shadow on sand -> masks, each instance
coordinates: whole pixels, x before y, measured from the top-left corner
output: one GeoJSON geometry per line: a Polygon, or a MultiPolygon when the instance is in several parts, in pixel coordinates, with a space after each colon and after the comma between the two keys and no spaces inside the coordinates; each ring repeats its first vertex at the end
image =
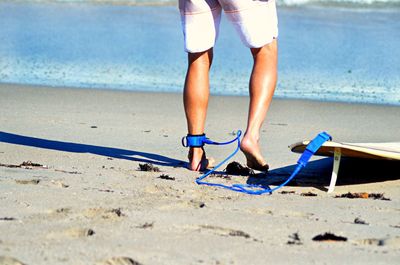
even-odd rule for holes
{"type": "MultiPolygon", "coordinates": [[[[109,157],[145,163],[150,163],[161,166],[180,167],[186,167],[186,161],[179,160],[156,154],[116,148],[74,143],[50,140],[26,136],[3,132],[0,132],[0,142],[54,150],[77,153],[89,153],[109,157]]],[[[337,183],[337,185],[348,185],[379,182],[400,179],[400,161],[342,158],[337,183]]],[[[307,163],[309,164],[286,186],[293,186],[314,187],[323,190],[327,190],[326,188],[329,184],[333,165],[332,158],[324,158],[307,163]]],[[[291,165],[284,167],[270,170],[267,175],[261,173],[253,176],[249,176],[247,180],[247,184],[258,184],[267,187],[271,185],[278,185],[287,179],[294,170],[297,165],[291,165]]],[[[214,172],[218,174],[223,172],[214,172]]]]}
{"type": "MultiPolygon", "coordinates": [[[[400,179],[400,161],[394,160],[382,160],[364,159],[342,158],[336,185],[349,185],[369,183],[380,182],[400,179]]],[[[287,186],[293,186],[314,187],[318,189],[326,191],[327,190],[326,186],[329,186],[332,170],[333,163],[332,158],[325,158],[309,162],[305,168],[291,181],[289,182],[287,186]]],[[[295,169],[297,165],[292,165],[269,171],[267,175],[263,174],[258,174],[252,177],[248,177],[247,184],[259,184],[266,187],[270,185],[278,185],[285,181],[295,169]]]]}
{"type": "Polygon", "coordinates": [[[87,153],[120,159],[124,159],[139,162],[150,163],[161,166],[180,167],[186,167],[186,162],[179,160],[156,154],[130,150],[108,147],[99,146],[75,143],[58,141],[43,139],[9,133],[0,131],[0,142],[27,146],[47,149],[77,153],[87,153]]]}

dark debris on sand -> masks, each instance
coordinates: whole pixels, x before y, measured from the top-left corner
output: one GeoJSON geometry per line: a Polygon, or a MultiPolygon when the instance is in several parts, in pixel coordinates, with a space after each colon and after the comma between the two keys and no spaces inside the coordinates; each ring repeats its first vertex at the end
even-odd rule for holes
{"type": "Polygon", "coordinates": [[[87,229],[86,234],[86,236],[93,236],[95,233],[96,232],[92,229],[87,229]]]}
{"type": "Polygon", "coordinates": [[[313,197],[317,196],[317,194],[310,192],[304,192],[306,193],[302,193],[299,195],[309,197],[313,197]]]}
{"type": "Polygon", "coordinates": [[[372,193],[367,197],[377,200],[377,199],[380,200],[384,200],[389,201],[392,199],[385,197],[384,197],[383,193],[372,193]]]}
{"type": "Polygon", "coordinates": [[[392,199],[384,197],[384,194],[382,193],[366,193],[368,192],[353,193],[349,192],[344,194],[338,195],[336,195],[335,198],[347,198],[352,199],[357,198],[366,199],[370,198],[376,200],[384,200],[389,201],[392,199]]]}
{"type": "Polygon", "coordinates": [[[34,163],[31,161],[25,161],[21,164],[20,165],[20,166],[31,167],[44,167],[43,165],[38,163],[34,163]]]}
{"type": "Polygon", "coordinates": [[[18,220],[16,218],[12,217],[0,217],[0,221],[13,221],[18,220]]]}
{"type": "Polygon", "coordinates": [[[229,163],[225,169],[225,172],[228,174],[244,176],[254,175],[254,171],[251,169],[247,167],[243,166],[239,163],[235,161],[234,161],[230,163],[229,163]]]}
{"type": "Polygon", "coordinates": [[[56,172],[59,172],[69,174],[83,174],[81,172],[75,171],[67,171],[65,170],[55,169],[56,172]]]}
{"type": "Polygon", "coordinates": [[[112,258],[107,260],[100,264],[103,265],[142,265],[142,264],[135,260],[131,258],[127,257],[114,257],[112,258]]]}
{"type": "Polygon", "coordinates": [[[360,218],[356,217],[358,218],[355,218],[354,223],[357,224],[370,225],[368,223],[360,218]]]}
{"type": "Polygon", "coordinates": [[[233,230],[229,232],[229,236],[233,236],[242,237],[247,238],[245,239],[252,237],[249,234],[244,232],[240,230],[233,230]]]}
{"type": "Polygon", "coordinates": [[[100,192],[105,192],[110,193],[114,193],[114,190],[108,189],[96,189],[100,192]]]}
{"type": "Polygon", "coordinates": [[[147,222],[143,224],[135,227],[138,227],[136,228],[144,229],[153,228],[154,226],[154,222],[149,223],[147,222]]]}
{"type": "Polygon", "coordinates": [[[290,245],[301,245],[303,244],[298,233],[294,233],[288,237],[291,239],[287,241],[287,244],[290,245]]]}
{"type": "Polygon", "coordinates": [[[23,185],[29,184],[36,185],[40,183],[40,180],[38,179],[25,179],[23,180],[16,180],[14,181],[18,184],[25,184],[23,185]]]}
{"type": "Polygon", "coordinates": [[[295,191],[280,191],[282,192],[278,192],[281,194],[295,194],[295,191]]]}
{"type": "Polygon", "coordinates": [[[139,164],[139,168],[137,168],[141,171],[154,172],[160,172],[160,169],[157,167],[149,163],[145,163],[143,164],[139,164]]]}
{"type": "Polygon", "coordinates": [[[2,167],[13,168],[22,168],[29,169],[37,167],[44,168],[49,168],[46,166],[38,163],[34,163],[31,161],[25,161],[18,165],[10,164],[4,164],[0,163],[1,168],[2,167]]]}
{"type": "Polygon", "coordinates": [[[316,241],[333,242],[343,241],[343,242],[347,241],[347,237],[337,236],[333,234],[328,232],[329,233],[321,234],[316,236],[311,240],[316,241]]]}
{"type": "Polygon", "coordinates": [[[163,174],[158,177],[158,178],[166,180],[170,180],[174,181],[175,179],[175,177],[170,177],[170,176],[166,174],[163,174]]]}
{"type": "Polygon", "coordinates": [[[19,165],[5,164],[0,163],[1,168],[2,167],[15,168],[19,168],[22,166],[19,165]]]}
{"type": "Polygon", "coordinates": [[[196,207],[203,208],[207,205],[203,202],[202,201],[190,200],[190,203],[196,207]]]}
{"type": "Polygon", "coordinates": [[[115,209],[111,209],[110,212],[113,213],[119,217],[125,216],[125,215],[121,210],[121,208],[113,208],[115,209]]]}

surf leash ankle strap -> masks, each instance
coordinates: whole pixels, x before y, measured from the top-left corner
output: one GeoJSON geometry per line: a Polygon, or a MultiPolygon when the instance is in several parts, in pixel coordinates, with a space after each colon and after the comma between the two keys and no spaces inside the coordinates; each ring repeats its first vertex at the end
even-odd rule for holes
{"type": "Polygon", "coordinates": [[[240,138],[242,133],[239,129],[236,136],[233,140],[225,142],[215,142],[206,137],[205,134],[199,135],[192,135],[188,134],[187,136],[182,138],[182,145],[185,147],[201,147],[205,144],[220,145],[225,145],[230,144],[236,141],[237,145],[236,150],[212,169],[196,179],[196,183],[200,185],[204,185],[225,188],[234,191],[254,195],[261,195],[265,193],[272,193],[288,184],[307,164],[310,159],[321,146],[327,141],[333,139],[328,133],[324,132],[319,133],[307,146],[305,150],[298,160],[297,162],[297,166],[291,175],[283,183],[272,189],[259,184],[239,184],[227,185],[202,181],[208,176],[213,173],[236,154],[240,148],[240,138]]]}
{"type": "Polygon", "coordinates": [[[216,142],[211,140],[207,138],[205,134],[197,135],[193,135],[189,134],[185,137],[182,138],[182,145],[185,147],[202,147],[206,144],[215,145],[227,145],[232,143],[237,142],[236,149],[227,157],[223,161],[216,165],[213,169],[209,170],[204,174],[196,179],[196,184],[202,185],[215,186],[233,190],[238,192],[239,190],[231,186],[221,184],[213,183],[202,181],[204,179],[208,176],[213,173],[225,163],[230,159],[239,151],[240,147],[240,138],[242,133],[241,130],[238,130],[235,138],[229,141],[223,142],[216,142]]]}
{"type": "Polygon", "coordinates": [[[239,129],[236,135],[236,136],[233,140],[224,142],[217,142],[213,141],[206,137],[205,133],[197,135],[187,134],[187,136],[182,138],[182,145],[185,147],[202,147],[206,144],[215,145],[227,145],[232,143],[236,141],[239,141],[239,148],[240,146],[240,137],[242,133],[239,129]]]}

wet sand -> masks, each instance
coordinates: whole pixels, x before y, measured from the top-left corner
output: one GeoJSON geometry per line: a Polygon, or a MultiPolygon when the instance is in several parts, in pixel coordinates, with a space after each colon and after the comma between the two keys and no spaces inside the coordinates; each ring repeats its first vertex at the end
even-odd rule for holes
{"type": "MultiPolygon", "coordinates": [[[[290,185],[271,195],[252,196],[215,188],[199,186],[193,181],[200,174],[184,169],[187,150],[180,146],[181,137],[186,134],[181,95],[99,90],[63,89],[9,85],[0,85],[0,264],[13,257],[25,264],[108,264],[135,264],[133,260],[144,264],[341,264],[397,264],[400,254],[400,188],[399,163],[345,160],[339,174],[339,182],[333,195],[326,193],[332,161],[325,158],[315,158],[305,170],[290,185]],[[387,200],[334,198],[348,192],[384,193],[387,200]],[[317,241],[312,238],[329,232],[347,241],[317,241]],[[159,168],[160,172],[145,172],[138,169],[141,163],[150,163],[159,168]],[[132,260],[118,260],[110,261],[114,257],[128,257],[132,260]]],[[[322,130],[329,132],[336,141],[379,142],[400,140],[400,108],[380,105],[366,105],[275,99],[263,128],[261,138],[262,149],[271,167],[269,177],[260,176],[265,182],[276,184],[289,174],[299,156],[288,151],[288,144],[313,137],[322,130]]],[[[233,131],[245,128],[248,98],[213,96],[210,102],[207,124],[207,135],[215,140],[229,140],[233,131]]],[[[218,161],[227,156],[234,146],[220,147],[207,147],[207,152],[218,161]]],[[[253,178],[233,176],[229,179],[209,178],[210,181],[229,183],[260,181],[253,178]]],[[[233,159],[243,164],[244,156],[239,154],[233,159]]]]}

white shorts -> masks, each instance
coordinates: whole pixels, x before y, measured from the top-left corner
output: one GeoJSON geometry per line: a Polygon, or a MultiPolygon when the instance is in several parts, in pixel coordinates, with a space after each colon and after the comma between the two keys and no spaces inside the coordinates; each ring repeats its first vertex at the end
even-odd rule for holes
{"type": "Polygon", "coordinates": [[[205,51],[213,47],[218,36],[222,8],[229,21],[233,24],[244,44],[251,48],[259,48],[273,41],[278,35],[278,22],[276,10],[275,0],[179,0],[179,6],[184,36],[185,50],[192,53],[205,51]]]}

